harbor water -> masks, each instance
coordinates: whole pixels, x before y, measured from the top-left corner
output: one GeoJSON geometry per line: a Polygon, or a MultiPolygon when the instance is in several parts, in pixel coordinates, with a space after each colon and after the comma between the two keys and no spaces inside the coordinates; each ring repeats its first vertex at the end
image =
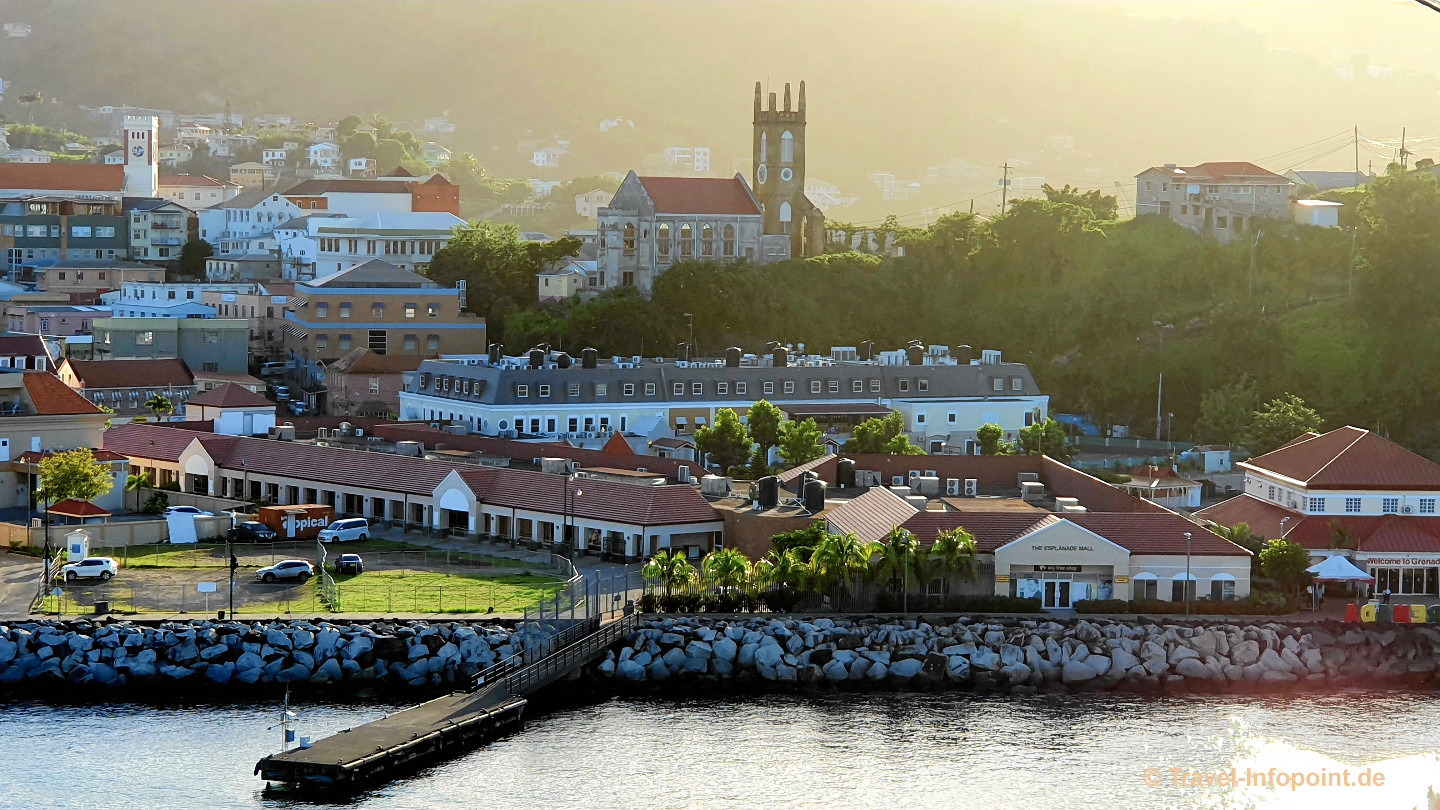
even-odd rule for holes
{"type": "MultiPolygon", "coordinates": [[[[451,808],[860,808],[864,807],[1095,808],[1428,808],[1427,790],[1440,793],[1440,699],[1424,694],[1353,692],[1328,695],[1135,698],[1112,695],[985,697],[961,694],[849,694],[619,698],[534,717],[523,732],[343,802],[317,804],[267,792],[251,771],[256,760],[280,746],[279,701],[168,706],[134,703],[91,705],[21,702],[0,705],[0,807],[110,809],[324,807],[447,810],[451,808]]],[[[298,734],[320,737],[376,718],[399,707],[373,703],[296,704],[298,734]]]]}

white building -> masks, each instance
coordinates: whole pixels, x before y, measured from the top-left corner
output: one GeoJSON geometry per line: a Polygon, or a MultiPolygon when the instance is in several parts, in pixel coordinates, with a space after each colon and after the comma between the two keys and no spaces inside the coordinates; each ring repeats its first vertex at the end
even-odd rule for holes
{"type": "Polygon", "coordinates": [[[427,141],[422,145],[421,154],[422,159],[433,168],[437,168],[450,162],[452,155],[452,150],[432,141],[427,141]]]}
{"type": "Polygon", "coordinates": [[[445,246],[454,233],[454,228],[467,225],[463,219],[445,212],[403,213],[386,211],[355,218],[307,218],[316,243],[315,276],[325,276],[379,258],[404,270],[423,272],[428,266],[435,253],[445,246]]]}
{"type": "Polygon", "coordinates": [[[423,131],[428,133],[443,134],[452,134],[456,132],[456,126],[449,120],[447,116],[437,116],[424,119],[423,124],[423,131]]]}
{"type": "Polygon", "coordinates": [[[138,261],[162,263],[178,259],[187,238],[189,221],[193,215],[189,209],[171,200],[162,198],[127,200],[126,212],[130,219],[130,244],[131,258],[138,261]]]}
{"type": "Polygon", "coordinates": [[[558,168],[561,164],[561,159],[567,152],[566,148],[559,146],[551,146],[534,151],[531,160],[532,165],[543,168],[558,168]]]}
{"type": "Polygon", "coordinates": [[[710,147],[686,147],[672,146],[664,148],[663,152],[666,168],[673,171],[680,171],[700,175],[708,174],[710,170],[710,147]]]}
{"type": "Polygon", "coordinates": [[[127,197],[157,197],[159,188],[159,166],[158,161],[159,119],[153,116],[126,116],[124,120],[125,178],[124,190],[127,197]]]}
{"type": "MultiPolygon", "coordinates": [[[[3,156],[4,160],[9,163],[40,164],[47,164],[52,162],[52,155],[47,152],[27,148],[7,151],[3,156]]],[[[123,158],[118,163],[124,163],[123,158]]],[[[108,159],[106,163],[112,163],[108,159]]]]}
{"type": "Polygon", "coordinates": [[[1306,199],[1294,201],[1292,211],[1294,220],[1299,224],[1319,227],[1334,228],[1338,227],[1339,210],[1343,207],[1343,203],[1322,200],[1306,199]]]}
{"type": "Polygon", "coordinates": [[[157,196],[177,203],[192,211],[196,211],[215,206],[235,198],[242,190],[238,184],[202,175],[179,174],[159,176],[157,196]]]}
{"type": "Polygon", "coordinates": [[[226,292],[250,294],[255,292],[257,285],[250,283],[228,283],[222,284],[187,282],[123,282],[120,289],[102,293],[100,297],[102,303],[109,306],[115,318],[141,317],[200,318],[214,318],[218,312],[215,307],[203,304],[202,296],[206,292],[226,292]]]}
{"type": "Polygon", "coordinates": [[[245,254],[270,252],[276,248],[273,232],[280,225],[304,213],[297,205],[281,194],[256,191],[243,193],[219,205],[198,212],[200,238],[210,243],[217,254],[245,254]]]}
{"type": "Polygon", "coordinates": [[[1246,522],[1260,538],[1284,538],[1305,547],[1315,559],[1342,553],[1377,578],[1376,590],[1402,595],[1433,597],[1440,595],[1440,466],[1373,433],[1354,427],[1343,427],[1324,434],[1306,433],[1281,448],[1237,464],[1245,474],[1244,494],[1197,512],[1196,516],[1227,527],[1246,522]],[[1337,526],[1344,532],[1344,543],[1338,543],[1337,526]]]}
{"type": "Polygon", "coordinates": [[[313,144],[307,150],[307,161],[309,166],[316,169],[333,171],[338,169],[342,158],[340,148],[333,143],[327,142],[313,144]]]}
{"type": "Polygon", "coordinates": [[[614,194],[598,189],[575,196],[575,208],[577,215],[594,221],[598,216],[599,209],[609,205],[614,194]]]}

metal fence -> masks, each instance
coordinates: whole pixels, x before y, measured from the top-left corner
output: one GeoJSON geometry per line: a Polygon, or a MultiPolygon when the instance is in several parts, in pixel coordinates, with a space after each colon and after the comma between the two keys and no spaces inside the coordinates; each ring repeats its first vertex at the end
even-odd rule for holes
{"type": "MultiPolygon", "coordinates": [[[[90,586],[57,588],[59,595],[47,595],[40,602],[40,612],[67,614],[96,614],[96,606],[101,604],[101,612],[122,613],[183,614],[211,614],[230,609],[228,585],[222,580],[215,582],[216,591],[208,593],[197,592],[196,583],[182,584],[133,585],[114,583],[90,586]]],[[[262,601],[236,598],[235,615],[276,615],[295,614],[318,615],[331,612],[317,585],[308,584],[285,589],[262,601]]]]}

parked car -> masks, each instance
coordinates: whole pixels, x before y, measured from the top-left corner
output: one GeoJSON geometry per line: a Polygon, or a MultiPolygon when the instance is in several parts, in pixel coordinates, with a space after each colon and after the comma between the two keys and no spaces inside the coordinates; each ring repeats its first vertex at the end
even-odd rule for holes
{"type": "Polygon", "coordinates": [[[64,565],[57,577],[69,582],[81,579],[99,579],[103,582],[108,581],[118,574],[118,564],[114,559],[106,557],[92,557],[83,559],[78,562],[64,565]]]}
{"type": "Polygon", "coordinates": [[[290,392],[288,386],[284,385],[276,385],[274,389],[275,398],[277,402],[289,400],[290,396],[290,392]]]}
{"type": "Polygon", "coordinates": [[[318,535],[320,542],[333,542],[362,541],[368,538],[369,526],[368,520],[361,518],[348,518],[334,521],[318,535]]]}
{"type": "Polygon", "coordinates": [[[262,362],[259,368],[259,375],[263,377],[279,375],[283,374],[286,370],[286,363],[278,361],[262,362]]]}
{"type": "Polygon", "coordinates": [[[232,539],[236,542],[274,542],[277,538],[277,534],[273,529],[257,521],[243,521],[236,524],[232,533],[232,539]]]}
{"type": "Polygon", "coordinates": [[[303,560],[283,560],[271,566],[259,569],[256,573],[256,580],[268,583],[283,579],[293,579],[301,583],[305,582],[314,575],[314,568],[312,564],[303,560]]]}
{"type": "Polygon", "coordinates": [[[164,511],[164,515],[179,514],[190,514],[199,517],[210,517],[215,516],[213,512],[206,511],[190,505],[178,505],[174,506],[167,506],[164,511]]]}
{"type": "Polygon", "coordinates": [[[357,575],[363,573],[363,560],[359,554],[349,553],[339,555],[336,564],[336,573],[345,574],[357,575]]]}
{"type": "Polygon", "coordinates": [[[304,415],[307,411],[307,406],[303,402],[292,400],[287,403],[287,407],[293,415],[298,416],[304,415]]]}

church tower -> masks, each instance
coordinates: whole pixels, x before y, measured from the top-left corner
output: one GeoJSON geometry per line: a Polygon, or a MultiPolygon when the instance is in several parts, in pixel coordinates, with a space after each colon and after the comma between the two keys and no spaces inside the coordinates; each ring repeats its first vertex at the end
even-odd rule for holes
{"type": "Polygon", "coordinates": [[[159,121],[155,116],[128,116],[124,117],[124,145],[125,150],[124,173],[124,195],[134,197],[155,197],[158,192],[158,165],[156,152],[158,145],[159,121]]]}
{"type": "Polygon", "coordinates": [[[790,257],[817,255],[823,247],[823,214],[805,197],[805,116],[806,106],[805,83],[800,81],[797,102],[792,108],[790,83],[784,85],[783,109],[777,109],[777,97],[773,92],[768,95],[768,106],[762,107],[762,83],[755,84],[752,158],[752,189],[763,210],[763,232],[767,235],[788,235],[790,243],[790,257]]]}

